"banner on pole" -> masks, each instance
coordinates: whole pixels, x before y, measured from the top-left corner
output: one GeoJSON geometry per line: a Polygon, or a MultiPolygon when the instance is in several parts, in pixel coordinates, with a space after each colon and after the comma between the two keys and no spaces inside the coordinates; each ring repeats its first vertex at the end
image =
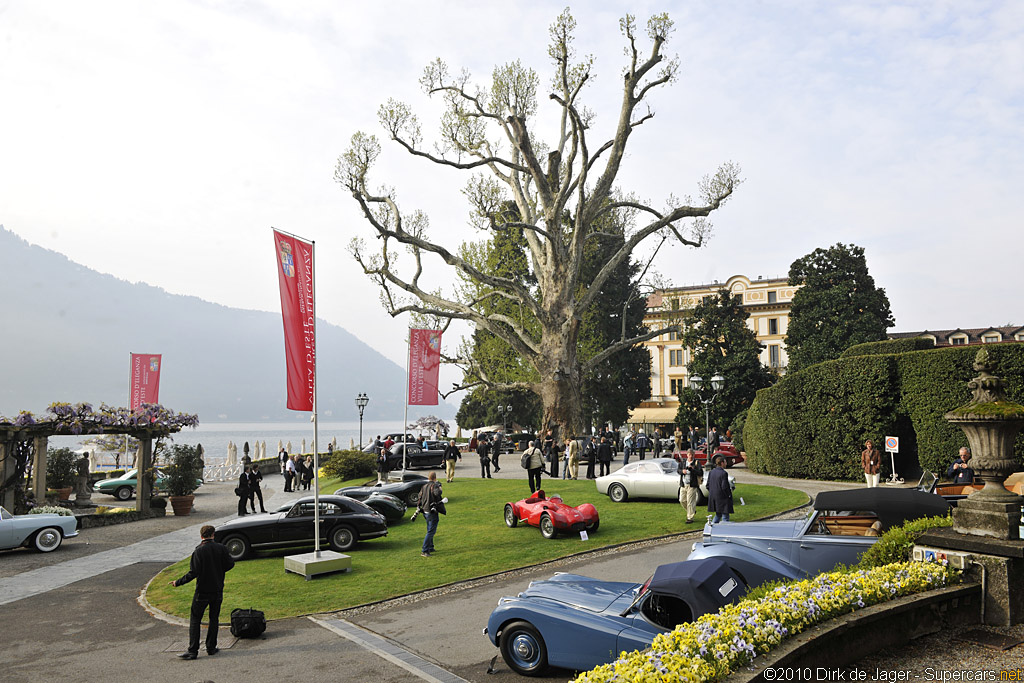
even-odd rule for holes
{"type": "Polygon", "coordinates": [[[442,334],[440,330],[422,329],[410,329],[408,405],[438,405],[438,380],[440,361],[441,338],[442,334]]]}
{"type": "Polygon", "coordinates": [[[284,333],[287,379],[287,409],[299,411],[314,411],[314,403],[316,348],[315,339],[315,318],[313,280],[313,243],[273,230],[278,270],[284,333]]]}
{"type": "Polygon", "coordinates": [[[133,411],[138,410],[142,404],[154,404],[159,403],[159,385],[162,354],[140,354],[130,353],[130,395],[129,408],[133,411]]]}

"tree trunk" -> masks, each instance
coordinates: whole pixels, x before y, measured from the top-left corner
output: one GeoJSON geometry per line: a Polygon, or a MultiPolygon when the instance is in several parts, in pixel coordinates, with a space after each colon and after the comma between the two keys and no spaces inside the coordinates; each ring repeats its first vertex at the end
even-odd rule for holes
{"type": "Polygon", "coordinates": [[[570,316],[567,320],[562,317],[562,323],[557,329],[544,329],[541,343],[542,355],[537,367],[541,378],[537,389],[543,404],[543,431],[551,429],[557,443],[570,436],[580,435],[583,426],[581,390],[581,370],[577,352],[579,320],[570,316]]]}

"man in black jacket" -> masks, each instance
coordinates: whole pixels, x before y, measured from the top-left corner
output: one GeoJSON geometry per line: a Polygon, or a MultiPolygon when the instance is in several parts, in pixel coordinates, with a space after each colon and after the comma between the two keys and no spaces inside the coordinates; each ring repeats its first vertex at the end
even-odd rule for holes
{"type": "MultiPolygon", "coordinates": [[[[599,465],[599,476],[604,476],[610,474],[610,464],[613,458],[612,448],[606,436],[601,436],[600,442],[597,448],[596,454],[599,465]]],[[[588,466],[588,473],[593,469],[588,466]]]]}
{"type": "Polygon", "coordinates": [[[201,542],[192,553],[189,571],[177,580],[170,582],[172,586],[177,587],[188,583],[195,579],[196,585],[190,613],[188,651],[178,656],[185,660],[194,660],[198,657],[201,622],[205,610],[209,607],[209,624],[206,641],[206,648],[209,656],[218,653],[217,637],[225,574],[235,565],[225,546],[213,540],[215,529],[210,525],[204,525],[201,529],[201,542]]]}
{"type": "Polygon", "coordinates": [[[256,511],[254,499],[258,497],[260,505],[260,512],[264,513],[266,512],[261,488],[261,484],[263,477],[257,465],[254,464],[250,466],[247,482],[249,489],[249,495],[248,499],[250,507],[254,514],[256,511]]]}
{"type": "Polygon", "coordinates": [[[238,504],[238,516],[246,516],[246,504],[249,499],[249,477],[250,465],[247,464],[239,476],[239,480],[235,492],[239,499],[238,504]]]}

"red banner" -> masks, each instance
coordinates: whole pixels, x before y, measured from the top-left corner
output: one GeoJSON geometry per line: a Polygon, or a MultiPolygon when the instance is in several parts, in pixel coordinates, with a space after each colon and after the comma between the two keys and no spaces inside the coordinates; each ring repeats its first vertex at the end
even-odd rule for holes
{"type": "Polygon", "coordinates": [[[440,362],[441,330],[419,329],[410,329],[408,405],[438,405],[438,378],[440,362]]]}
{"type": "Polygon", "coordinates": [[[316,348],[315,343],[315,320],[313,278],[313,244],[275,230],[274,237],[278,270],[284,334],[287,376],[287,409],[301,411],[313,411],[314,405],[316,348]]]}
{"type": "Polygon", "coordinates": [[[159,404],[159,385],[162,354],[138,354],[132,353],[130,365],[130,393],[129,408],[133,411],[138,410],[142,404],[159,404]]]}

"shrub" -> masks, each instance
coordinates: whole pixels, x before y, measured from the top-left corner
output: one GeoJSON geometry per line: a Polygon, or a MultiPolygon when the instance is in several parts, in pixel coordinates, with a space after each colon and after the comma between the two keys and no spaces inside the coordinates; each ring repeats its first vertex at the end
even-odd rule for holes
{"type": "Polygon", "coordinates": [[[372,476],[376,470],[376,457],[372,454],[354,450],[346,450],[342,451],[334,451],[330,456],[321,456],[321,469],[325,477],[339,479],[343,481],[364,477],[372,476]]]}
{"type": "Polygon", "coordinates": [[[932,528],[952,526],[952,519],[951,515],[947,515],[913,520],[902,525],[888,530],[863,554],[857,567],[861,569],[868,569],[896,562],[904,562],[910,559],[912,548],[923,533],[932,528]]]}
{"type": "Polygon", "coordinates": [[[46,468],[46,478],[48,487],[59,489],[73,486],[77,471],[76,466],[79,456],[68,448],[47,449],[46,468]]]}
{"type": "Polygon", "coordinates": [[[857,344],[846,349],[839,357],[846,357],[881,354],[893,354],[921,350],[931,349],[935,347],[934,341],[930,338],[924,337],[914,337],[910,338],[893,339],[857,344]]]}
{"type": "MultiPolygon", "coordinates": [[[[882,436],[891,435],[900,437],[900,451],[896,458],[898,471],[906,477],[917,465],[942,474],[959,448],[967,443],[962,431],[945,420],[943,414],[968,402],[971,397],[966,383],[976,375],[972,365],[978,348],[974,347],[947,347],[902,353],[850,356],[817,364],[785,376],[771,388],[760,390],[743,425],[743,444],[750,470],[782,476],[833,479],[858,479],[861,475],[859,456],[864,440],[870,438],[880,447],[882,436]]],[[[1006,380],[1008,398],[1020,402],[1024,399],[1024,343],[1004,343],[987,348],[1000,376],[1006,380]]],[[[1024,464],[1024,432],[1015,443],[1015,461],[1024,464]]]]}
{"type": "Polygon", "coordinates": [[[201,478],[202,472],[201,457],[199,449],[194,446],[175,444],[171,447],[169,457],[170,465],[163,470],[166,476],[163,486],[171,496],[187,496],[192,494],[198,486],[197,479],[201,478]]]}
{"type": "Polygon", "coordinates": [[[72,511],[66,508],[58,506],[39,506],[28,511],[28,514],[56,514],[62,516],[73,516],[72,511]]]}

